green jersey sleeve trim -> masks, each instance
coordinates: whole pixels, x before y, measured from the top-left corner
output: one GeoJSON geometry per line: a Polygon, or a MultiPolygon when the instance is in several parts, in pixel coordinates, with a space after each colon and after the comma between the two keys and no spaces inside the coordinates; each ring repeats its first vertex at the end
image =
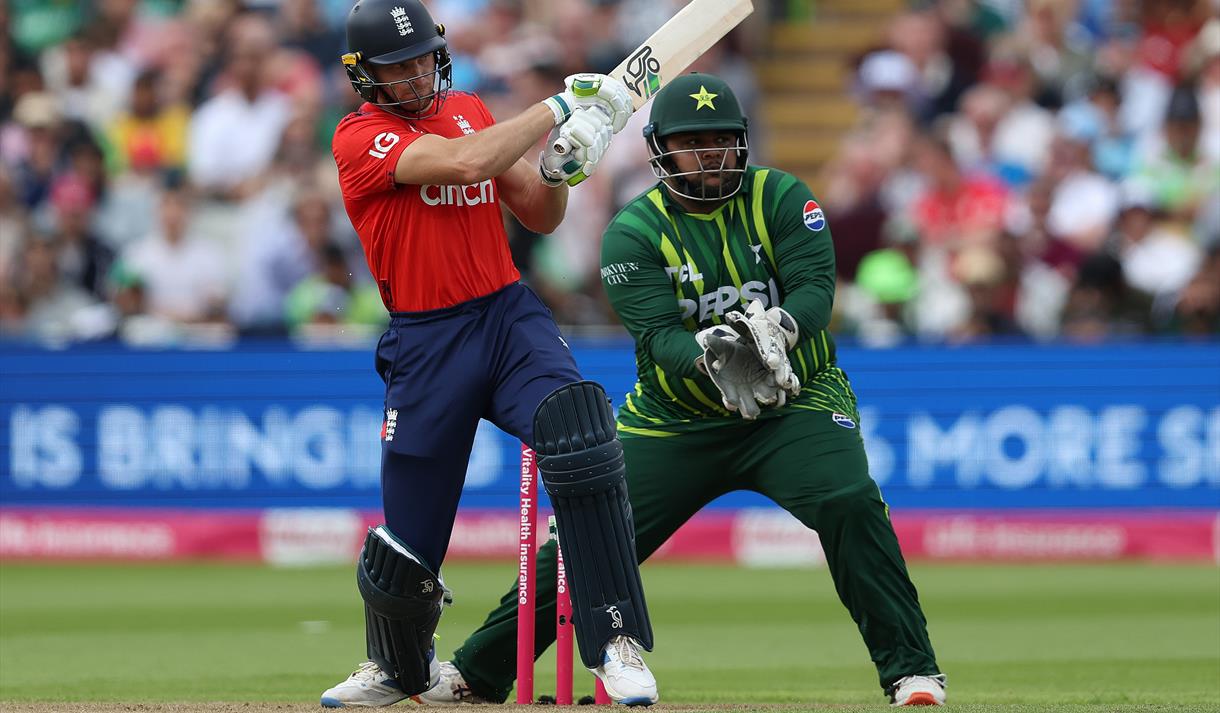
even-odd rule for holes
{"type": "Polygon", "coordinates": [[[702,403],[717,412],[723,415],[728,415],[729,413],[723,406],[711,400],[699,387],[696,382],[688,378],[684,378],[684,384],[693,395],[702,403]]]}
{"type": "Polygon", "coordinates": [[[755,173],[752,195],[752,209],[754,225],[766,255],[775,273],[779,273],[778,266],[776,262],[774,250],[770,237],[764,211],[764,192],[766,179],[770,172],[770,169],[761,169],[755,173]]]}
{"type": "Polygon", "coordinates": [[[618,423],[617,430],[634,436],[662,438],[681,435],[680,432],[669,432],[628,426],[618,423]]]}

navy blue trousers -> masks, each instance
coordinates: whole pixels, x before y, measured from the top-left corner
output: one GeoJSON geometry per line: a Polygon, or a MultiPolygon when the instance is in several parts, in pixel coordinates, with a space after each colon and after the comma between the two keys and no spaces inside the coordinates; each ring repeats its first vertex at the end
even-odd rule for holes
{"type": "Polygon", "coordinates": [[[376,350],[376,370],[386,384],[381,477],[384,513],[390,529],[438,572],[447,551],[478,420],[486,419],[526,444],[533,444],[533,413],[544,398],[560,386],[581,380],[581,376],[547,306],[525,285],[512,284],[490,295],[449,308],[427,312],[395,313],[376,350]]]}

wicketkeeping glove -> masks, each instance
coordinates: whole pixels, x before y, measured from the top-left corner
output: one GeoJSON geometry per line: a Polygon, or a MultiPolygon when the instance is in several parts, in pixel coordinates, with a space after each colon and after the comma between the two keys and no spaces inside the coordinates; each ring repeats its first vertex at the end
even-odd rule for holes
{"type": "Polygon", "coordinates": [[[791,315],[781,308],[764,309],[761,300],[754,300],[747,307],[744,313],[732,312],[725,315],[726,321],[745,344],[753,348],[761,362],[773,373],[776,381],[787,394],[794,397],[800,393],[800,383],[792,368],[788,353],[798,342],[799,328],[791,315]]]}
{"type": "Polygon", "coordinates": [[[721,392],[722,401],[726,409],[740,413],[743,419],[755,420],[761,411],[760,406],[781,406],[786,402],[785,393],[779,386],[771,370],[759,360],[753,348],[741,342],[732,330],[722,326],[716,326],[697,333],[695,338],[705,352],[695,360],[697,367],[707,375],[721,392]]]}

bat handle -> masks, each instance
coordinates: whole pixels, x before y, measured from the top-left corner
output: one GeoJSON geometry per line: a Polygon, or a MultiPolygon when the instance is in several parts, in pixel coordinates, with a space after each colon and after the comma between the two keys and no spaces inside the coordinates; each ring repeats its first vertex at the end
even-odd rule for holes
{"type": "MultiPolygon", "coordinates": [[[[574,75],[571,82],[570,91],[576,97],[587,98],[596,96],[600,88],[600,80],[596,74],[583,73],[574,75]]],[[[566,139],[561,137],[555,141],[552,148],[557,155],[566,155],[572,150],[572,146],[566,139]]]]}

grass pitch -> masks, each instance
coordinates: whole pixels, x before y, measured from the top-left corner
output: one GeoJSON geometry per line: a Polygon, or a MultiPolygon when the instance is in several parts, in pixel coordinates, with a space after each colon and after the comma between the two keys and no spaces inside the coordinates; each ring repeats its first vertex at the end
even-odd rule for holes
{"type": "MultiPolygon", "coordinates": [[[[349,673],[364,653],[361,611],[352,568],[279,569],[228,565],[0,565],[0,711],[70,710],[79,713],[131,710],[199,711],[316,710],[317,694],[349,673]]],[[[1220,711],[1220,570],[1214,566],[1104,565],[914,565],[912,569],[942,668],[949,674],[950,706],[965,712],[1035,712],[1220,711]]],[[[869,656],[824,569],[750,570],[732,567],[657,564],[643,568],[658,648],[647,658],[659,681],[664,708],[686,711],[885,710],[869,656]]],[[[441,653],[454,649],[513,581],[513,565],[505,563],[447,565],[446,579],[458,598],[441,623],[441,653]]],[[[537,666],[536,693],[553,691],[553,660],[545,656],[537,666]]],[[[592,677],[577,673],[577,695],[592,691],[592,677]]]]}

